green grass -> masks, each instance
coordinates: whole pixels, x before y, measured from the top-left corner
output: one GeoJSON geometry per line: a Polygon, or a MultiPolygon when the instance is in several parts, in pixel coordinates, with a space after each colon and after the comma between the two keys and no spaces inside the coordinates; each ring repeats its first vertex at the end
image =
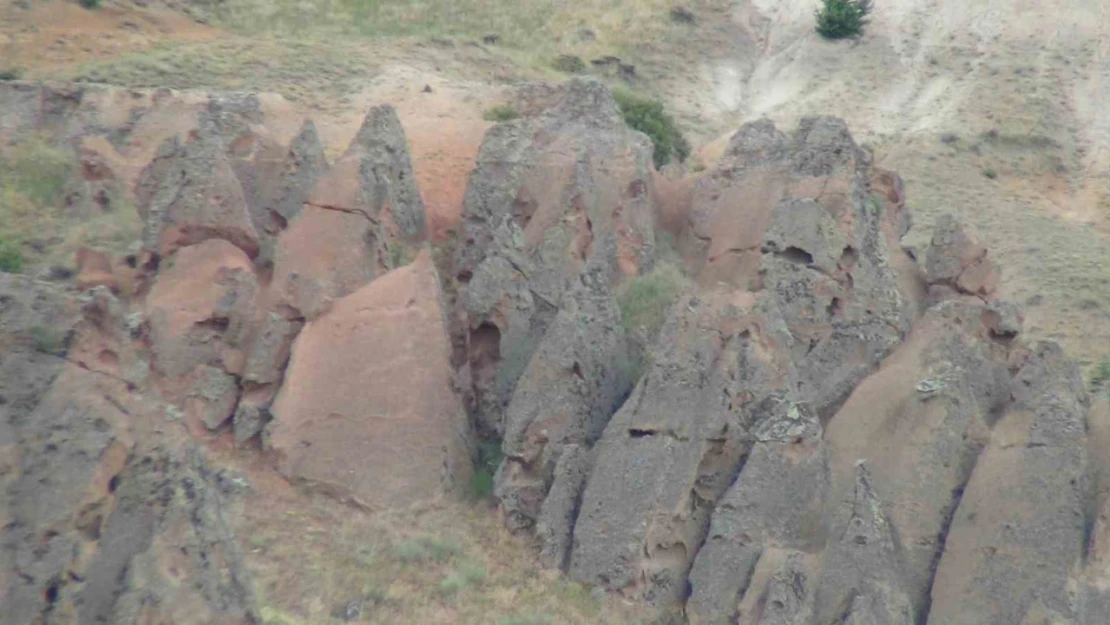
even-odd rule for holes
{"type": "Polygon", "coordinates": [[[1110,388],[1110,356],[1102,358],[1091,376],[1089,385],[1092,393],[1096,393],[1106,389],[1110,388]]]}
{"type": "Polygon", "coordinates": [[[23,259],[21,246],[17,241],[8,239],[0,238],[0,272],[17,274],[22,272],[23,266],[23,259]]]}
{"type": "Polygon", "coordinates": [[[75,251],[83,245],[121,254],[140,234],[141,224],[135,209],[120,197],[113,197],[108,211],[95,207],[63,207],[63,198],[76,164],[75,154],[67,148],[54,146],[41,137],[30,137],[0,150],[0,270],[10,272],[27,271],[49,265],[72,266],[75,251]]]}
{"type": "Polygon", "coordinates": [[[355,46],[342,40],[330,41],[318,38],[258,39],[252,40],[230,37],[218,41],[204,42],[171,43],[111,60],[90,62],[62,73],[59,77],[78,81],[110,83],[135,87],[168,87],[176,89],[210,89],[277,92],[292,101],[326,109],[346,106],[345,98],[357,92],[366,81],[378,73],[378,66],[355,46]]]}
{"type": "Polygon", "coordinates": [[[637,50],[666,41],[670,35],[688,36],[689,25],[676,23],[671,17],[674,0],[582,0],[572,3],[555,0],[375,0],[242,0],[208,5],[206,18],[244,36],[275,35],[284,41],[322,36],[333,43],[345,39],[416,38],[420,39],[453,38],[478,42],[488,35],[498,35],[497,48],[535,67],[547,66],[560,55],[573,55],[587,60],[607,55],[634,58],[637,50]]]}

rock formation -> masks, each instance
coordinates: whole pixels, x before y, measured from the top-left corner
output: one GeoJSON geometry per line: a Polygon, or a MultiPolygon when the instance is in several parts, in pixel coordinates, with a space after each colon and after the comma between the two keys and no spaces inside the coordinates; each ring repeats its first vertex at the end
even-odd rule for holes
{"type": "Polygon", "coordinates": [[[589,262],[599,266],[614,286],[625,276],[634,276],[651,267],[654,247],[651,148],[646,137],[627,129],[606,87],[594,80],[572,80],[537,103],[535,115],[493,127],[486,136],[468,186],[454,266],[459,288],[458,303],[465,363],[471,380],[476,425],[485,432],[504,433],[505,413],[517,382],[553,320],[568,285],[589,262]]]}
{"type": "MultiPolygon", "coordinates": [[[[0,275],[0,605],[0,623],[250,623],[261,618],[238,539],[226,519],[240,487],[204,450],[251,454],[290,482],[371,509],[434,501],[470,479],[472,434],[500,442],[504,457],[494,479],[494,498],[509,529],[536,536],[541,561],[579,582],[680,612],[690,625],[823,625],[1104,624],[1110,604],[1110,403],[1088,396],[1076,367],[1054,343],[1026,344],[1019,307],[998,299],[999,267],[965,226],[942,216],[920,257],[901,247],[910,221],[899,176],[876,168],[840,120],[812,116],[786,134],[764,120],[742,126],[714,168],[682,183],[686,210],[665,215],[692,286],[671,305],[641,374],[633,365],[617,293],[654,266],[658,200],[648,138],[628,129],[603,83],[576,78],[561,86],[522,89],[522,118],[490,129],[469,182],[462,221],[450,254],[426,246],[426,218],[397,114],[387,105],[373,107],[344,153],[331,164],[312,122],[281,138],[268,130],[269,100],[245,93],[189,97],[190,121],[147,146],[147,167],[129,178],[79,129],[98,119],[99,90],[0,84],[0,140],[11,140],[22,122],[81,148],[96,180],[128,180],[145,226],[139,251],[120,260],[90,249],[79,253],[78,294],[27,278],[0,275]]],[[[141,112],[114,132],[118,143],[151,113],[141,112]]]]}

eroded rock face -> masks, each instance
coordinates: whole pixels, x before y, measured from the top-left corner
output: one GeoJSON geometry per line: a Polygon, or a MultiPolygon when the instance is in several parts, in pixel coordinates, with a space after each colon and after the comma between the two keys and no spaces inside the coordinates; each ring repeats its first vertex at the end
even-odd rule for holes
{"type": "Polygon", "coordinates": [[[598,81],[574,79],[549,95],[533,116],[492,128],[485,138],[467,188],[464,212],[454,266],[460,289],[462,334],[471,338],[485,326],[495,329],[507,351],[518,350],[492,363],[470,358],[475,420],[481,428],[494,434],[504,431],[504,413],[516,383],[570,282],[594,256],[615,285],[623,276],[636,275],[651,266],[654,247],[653,221],[654,205],[650,144],[645,136],[628,130],[606,87],[598,81]],[[523,337],[509,344],[507,336],[523,337]]]}
{"type": "MultiPolygon", "coordinates": [[[[505,458],[497,474],[495,493],[512,529],[530,528],[539,516],[564,447],[569,444],[590,446],[599,438],[608,420],[632,385],[624,332],[605,266],[594,264],[586,268],[564,296],[562,307],[517,384],[506,414],[505,432],[502,448],[505,458]]],[[[547,505],[547,515],[556,515],[553,502],[547,505]]]]}
{"type": "Polygon", "coordinates": [[[411,265],[394,271],[336,302],[329,312],[307,323],[295,341],[285,380],[272,408],[274,421],[269,426],[269,442],[281,458],[280,469],[288,476],[368,507],[383,507],[436,498],[454,483],[465,483],[470,473],[462,408],[452,390],[448,343],[439,296],[439,280],[427,251],[411,265]],[[368,358],[368,354],[389,354],[390,358],[368,358]]]}
{"type": "Polygon", "coordinates": [[[990,442],[978,461],[952,521],[945,550],[935,573],[929,624],[983,623],[994,624],[1022,622],[1031,609],[1046,609],[1074,622],[1078,617],[1068,576],[1083,556],[1086,458],[1084,440],[1088,397],[1077,368],[1055,344],[1040,344],[1022,356],[1010,386],[1011,402],[992,431],[990,442]]]}
{"type": "MultiPolygon", "coordinates": [[[[388,106],[378,106],[370,110],[357,134],[342,157],[327,170],[316,173],[319,162],[297,169],[297,174],[290,174],[283,206],[276,198],[267,205],[271,218],[288,221],[288,226],[275,244],[273,282],[280,302],[302,317],[312,319],[326,311],[333,300],[352,293],[379,275],[402,264],[416,252],[415,244],[425,235],[425,212],[412,172],[405,137],[394,110],[388,106]],[[315,182],[310,191],[302,192],[303,187],[310,179],[315,182]],[[295,211],[290,206],[307,207],[295,211]],[[303,202],[295,199],[303,194],[303,202]]],[[[307,145],[294,144],[289,157],[293,161],[306,158],[293,150],[302,149],[312,155],[311,140],[303,131],[297,140],[307,145]]]]}
{"type": "Polygon", "coordinates": [[[987,249],[951,215],[942,215],[936,221],[925,264],[927,279],[932,287],[986,299],[993,295],[997,289],[1000,276],[999,268],[988,257],[987,249]]]}
{"type": "Polygon", "coordinates": [[[210,239],[221,239],[239,248],[249,257],[257,256],[260,248],[259,235],[251,220],[243,188],[226,153],[226,143],[215,124],[203,121],[184,143],[175,136],[167,140],[160,148],[154,160],[140,178],[139,186],[147,188],[149,192],[137,193],[140,201],[138,208],[144,222],[143,237],[144,249],[162,256],[168,256],[179,248],[200,243],[210,239]]]}
{"type": "Polygon", "coordinates": [[[576,80],[523,95],[525,119],[491,129],[472,176],[448,294],[455,295],[452,354],[438,276],[427,251],[409,263],[427,227],[400,123],[389,106],[374,107],[344,155],[330,166],[311,121],[281,140],[266,130],[268,99],[250,94],[195,95],[178,109],[183,120],[145,148],[127,143],[136,126],[163,126],[169,108],[134,109],[118,132],[81,141],[79,126],[100,123],[93,100],[109,97],[97,88],[16,85],[0,88],[0,140],[22,136],[12,123],[28,123],[80,147],[86,196],[130,178],[115,148],[153,156],[133,192],[145,222],[144,253],[120,262],[90,249],[81,253],[80,298],[23,278],[0,275],[0,623],[257,623],[251,584],[225,515],[235,494],[194,443],[261,448],[289,479],[370,508],[434,499],[469,476],[468,420],[453,385],[461,379],[474,422],[486,435],[502,437],[506,459],[496,477],[496,498],[510,527],[536,533],[542,562],[579,581],[681,611],[690,624],[1103,625],[1110,610],[1110,403],[1087,396],[1076,368],[1054,345],[1024,345],[1020,308],[996,298],[998,271],[984,247],[953,218],[940,218],[920,263],[898,244],[911,224],[898,175],[874,168],[839,120],[810,117],[788,134],[763,121],[741,127],[715,169],[682,182],[685,223],[668,220],[697,286],[672,307],[640,380],[632,380],[615,289],[652,266],[656,195],[647,139],[628,130],[602,84],[576,80]]]}
{"type": "Polygon", "coordinates": [[[782,320],[747,293],[719,293],[681,299],[662,331],[654,361],[624,406],[613,417],[596,447],[597,459],[585,490],[575,531],[569,573],[573,579],[663,604],[684,598],[686,573],[704,539],[713,508],[735,478],[753,443],[752,431],[790,388],[794,374],[787,356],[788,335],[782,320]]]}
{"type": "Polygon", "coordinates": [[[222,497],[202,457],[189,444],[161,437],[157,423],[165,420],[162,404],[128,392],[128,382],[106,371],[115,361],[85,361],[90,333],[109,333],[121,305],[104,287],[80,301],[41,283],[0,275],[0,336],[6,344],[0,362],[2,485],[0,548],[0,622],[6,624],[54,623],[245,622],[257,617],[249,579],[239,559],[238,546],[221,518],[222,497]],[[60,336],[58,346],[44,344],[49,336],[60,336]]]}

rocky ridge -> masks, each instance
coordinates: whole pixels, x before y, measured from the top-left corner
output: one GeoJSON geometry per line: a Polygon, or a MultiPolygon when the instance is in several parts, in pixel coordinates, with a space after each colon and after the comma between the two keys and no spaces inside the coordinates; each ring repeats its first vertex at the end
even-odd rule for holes
{"type": "MultiPolygon", "coordinates": [[[[1052,343],[1024,344],[1020,309],[996,298],[999,269],[974,235],[953,219],[938,220],[928,250],[902,249],[910,221],[899,176],[876,168],[839,119],[812,116],[788,134],[761,120],[739,128],[717,165],[689,181],[673,240],[693,287],[670,306],[642,374],[630,365],[631,341],[616,294],[653,269],[663,204],[647,138],[628,129],[603,84],[588,79],[524,92],[525,117],[490,129],[472,173],[453,254],[424,245],[426,220],[399,120],[388,105],[373,107],[347,150],[331,164],[310,121],[286,141],[266,132],[267,108],[256,95],[211,95],[187,131],[164,138],[132,190],[145,227],[140,245],[123,259],[83,252],[80,296],[28,278],[0,276],[0,472],[6,499],[0,580],[3,623],[257,623],[259,616],[238,543],[221,512],[235,503],[238,479],[208,465],[203,448],[223,440],[260,449],[286,479],[366,508],[402,506],[442,496],[468,482],[476,438],[499,440],[504,457],[494,479],[494,494],[508,527],[536,535],[543,562],[588,585],[680,611],[689,624],[1103,623],[1110,600],[1107,443],[1110,415],[1106,399],[1088,397],[1076,366],[1052,343]]],[[[6,114],[40,126],[74,121],[41,106],[58,98],[22,84],[5,88],[6,114]]]]}

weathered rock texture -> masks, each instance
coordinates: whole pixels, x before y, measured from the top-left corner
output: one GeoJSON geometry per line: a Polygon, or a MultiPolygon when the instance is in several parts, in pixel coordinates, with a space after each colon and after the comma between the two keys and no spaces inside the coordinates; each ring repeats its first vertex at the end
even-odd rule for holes
{"type": "Polygon", "coordinates": [[[480,428],[493,434],[505,429],[505,412],[517,382],[549,326],[569,284],[589,261],[599,266],[614,285],[651,267],[654,247],[653,221],[654,205],[650,144],[646,137],[627,128],[606,87],[593,80],[573,80],[548,95],[530,117],[493,127],[486,136],[469,182],[454,266],[460,289],[457,312],[472,389],[472,411],[480,428]]]}
{"type": "MultiPolygon", "coordinates": [[[[544,372],[606,361],[582,356],[558,329],[578,304],[573,290],[563,293],[558,313],[528,357],[512,388],[504,419],[506,460],[498,477],[498,494],[510,528],[536,527],[546,564],[563,567],[576,580],[662,605],[679,605],[690,624],[779,623],[1088,623],[1106,606],[1106,461],[1096,462],[1110,436],[1110,417],[1091,409],[1076,368],[1053,345],[1025,346],[1021,339],[1022,311],[994,297],[998,271],[983,248],[952,219],[941,218],[920,265],[898,243],[909,227],[900,179],[874,168],[839,120],[812,117],[787,136],[765,121],[742,127],[716,169],[697,179],[681,247],[701,286],[671,309],[645,373],[596,440],[579,436],[555,458],[561,437],[566,407],[590,404],[544,372]]],[[[533,302],[534,283],[518,272],[511,283],[516,302],[533,302]]],[[[491,230],[487,245],[521,238],[512,224],[491,230]]],[[[608,342],[595,328],[589,354],[606,353],[608,342]]],[[[512,272],[520,256],[504,256],[503,271],[512,272]]],[[[488,288],[476,272],[466,288],[488,288]]]]}
{"type": "Polygon", "coordinates": [[[261,623],[229,514],[240,483],[211,468],[200,444],[250,446],[269,430],[282,469],[291,477],[370,506],[433,499],[469,476],[467,417],[455,394],[438,277],[427,252],[406,268],[425,236],[425,217],[400,123],[390,106],[374,107],[344,157],[329,167],[313,123],[307,121],[296,135],[278,137],[267,125],[273,101],[250,94],[153,94],[153,104],[134,92],[127,124],[103,118],[108,91],[75,87],[58,93],[41,86],[2,90],[0,140],[17,140],[26,134],[8,122],[28,123],[56,141],[79,144],[86,180],[134,180],[133,198],[145,225],[136,253],[119,260],[97,250],[81,250],[76,295],[28,279],[0,276],[0,623],[15,625],[58,623],[261,623]],[[149,162],[140,172],[112,169],[145,150],[149,162]],[[90,127],[119,129],[116,138],[84,137],[90,127]],[[150,146],[129,145],[127,133],[146,123],[142,135],[150,146]],[[333,463],[338,460],[361,468],[355,474],[333,463]],[[360,393],[340,393],[343,383],[360,393]]]}
{"type": "Polygon", "coordinates": [[[688,210],[662,209],[694,286],[671,306],[641,375],[633,366],[615,292],[653,266],[657,196],[649,142],[628,128],[603,84],[574,79],[563,86],[527,88],[519,99],[524,118],[490,129],[467,189],[464,218],[453,252],[436,256],[447,275],[443,286],[428,249],[417,252],[428,227],[399,120],[390,106],[373,107],[345,153],[330,165],[312,122],[281,138],[267,128],[273,102],[258,94],[134,95],[77,87],[17,85],[0,89],[0,142],[18,139],[24,123],[79,148],[83,174],[74,197],[107,198],[127,179],[146,226],[140,252],[119,261],[90,249],[80,253],[79,297],[30,280],[0,276],[0,623],[258,623],[250,580],[228,518],[237,490],[206,461],[202,446],[259,448],[289,480],[369,508],[434,500],[470,476],[470,428],[501,439],[505,458],[495,477],[495,495],[507,525],[536,535],[542,562],[590,585],[680,611],[691,625],[1041,625],[1104,625],[1110,612],[1110,402],[1088,396],[1076,367],[1052,344],[1025,345],[1020,308],[996,297],[999,269],[972,235],[951,217],[937,220],[929,249],[914,257],[899,244],[910,225],[900,178],[874,167],[839,119],[806,118],[788,135],[764,120],[742,126],[713,170],[674,184],[688,210]],[[143,172],[127,171],[116,149],[150,160],[143,172]],[[104,120],[107,101],[117,104],[126,120],[104,120]],[[138,125],[149,145],[128,143],[138,125]],[[83,137],[92,125],[119,130],[83,137]]]}
{"type": "Polygon", "coordinates": [[[0,359],[3,417],[3,531],[0,543],[0,622],[6,624],[52,623],[247,622],[257,618],[252,589],[236,543],[221,515],[224,495],[216,485],[217,477],[191,443],[161,435],[162,404],[130,393],[124,380],[100,372],[106,362],[87,367],[68,348],[79,351],[84,335],[122,323],[119,307],[103,303],[109,292],[96,293],[84,303],[29,280],[0,277],[0,325],[6,346],[0,359]],[[57,345],[44,343],[51,336],[61,337],[57,345]]]}

